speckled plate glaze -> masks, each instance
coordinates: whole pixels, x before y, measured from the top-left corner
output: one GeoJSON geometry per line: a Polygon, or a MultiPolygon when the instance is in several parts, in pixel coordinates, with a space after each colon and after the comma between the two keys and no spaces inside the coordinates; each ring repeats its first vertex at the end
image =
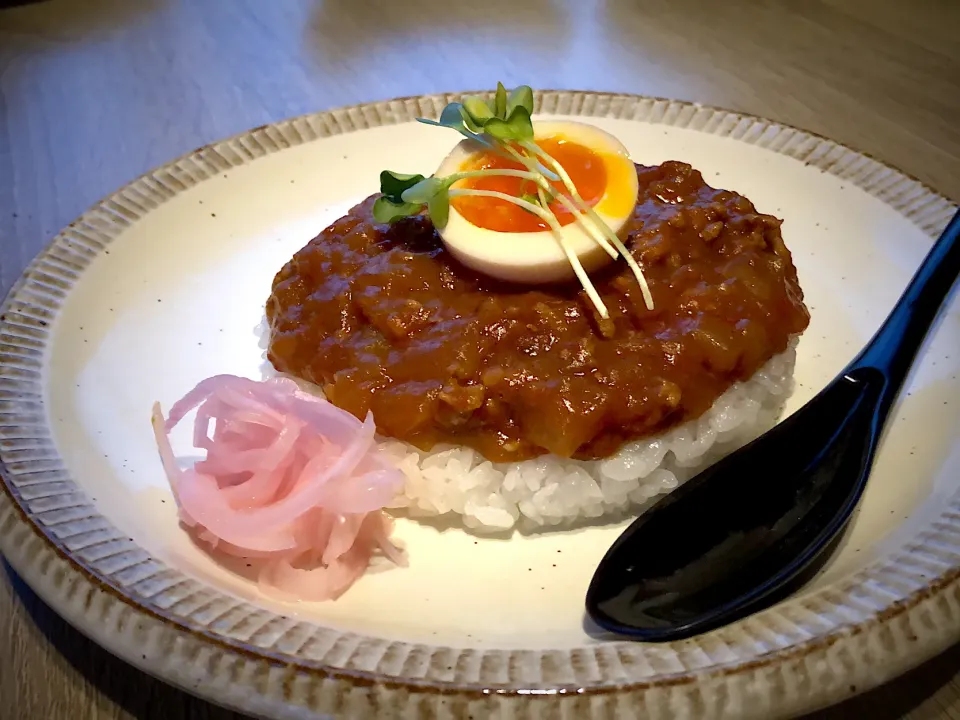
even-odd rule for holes
{"type": "MultiPolygon", "coordinates": [[[[335,604],[286,604],[263,599],[242,570],[217,567],[181,531],[151,438],[148,413],[154,398],[168,404],[206,375],[223,372],[258,376],[260,355],[254,333],[273,274],[293,252],[349,206],[375,189],[381,168],[430,173],[456,141],[455,135],[411,122],[417,115],[434,116],[452,96],[429,96],[359,106],[282,121],[197,150],[137,180],[98,204],[60,233],[25,272],[0,309],[0,549],[40,596],[80,630],[135,666],[218,703],[266,717],[765,718],[788,716],[844,699],[902,672],[960,639],[960,447],[960,302],[949,304],[897,409],[858,517],[834,560],[802,593],[741,622],[692,640],[662,645],[634,644],[601,634],[583,620],[583,597],[593,568],[623,525],[506,539],[478,539],[459,530],[400,521],[397,532],[410,551],[411,568],[370,574],[335,604]]],[[[955,208],[952,203],[894,169],[824,138],[761,119],[671,100],[577,92],[544,92],[536,99],[542,116],[584,117],[620,137],[639,163],[688,160],[713,184],[742,191],[762,210],[781,217],[814,318],[799,347],[794,409],[826,383],[873,333],[955,208]]]]}

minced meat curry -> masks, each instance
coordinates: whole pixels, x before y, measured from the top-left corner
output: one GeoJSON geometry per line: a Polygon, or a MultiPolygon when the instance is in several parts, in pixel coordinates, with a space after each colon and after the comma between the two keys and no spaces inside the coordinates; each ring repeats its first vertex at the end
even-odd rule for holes
{"type": "Polygon", "coordinates": [[[626,441],[656,433],[703,414],[734,382],[747,379],[810,322],[790,254],[783,242],[778,218],[758,213],[750,201],[736,193],[709,187],[698,172],[682,162],[669,162],[653,167],[638,166],[639,200],[620,236],[642,267],[654,297],[654,310],[647,310],[636,279],[622,260],[591,276],[610,313],[611,324],[603,327],[578,284],[544,287],[510,285],[476,274],[455,262],[427,217],[407,218],[389,226],[375,223],[370,212],[375,197],[367,199],[301,249],[276,276],[266,309],[271,331],[268,358],[278,370],[320,385],[331,402],[361,418],[371,409],[379,432],[427,449],[440,442],[471,446],[494,462],[521,460],[549,452],[565,457],[592,458],[608,456],[626,441]]]}

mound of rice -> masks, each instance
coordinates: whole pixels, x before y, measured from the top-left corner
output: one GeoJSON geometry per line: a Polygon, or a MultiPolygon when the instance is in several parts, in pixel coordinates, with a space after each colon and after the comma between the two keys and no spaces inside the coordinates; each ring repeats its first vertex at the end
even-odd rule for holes
{"type": "MultiPolygon", "coordinates": [[[[548,455],[518,463],[492,463],[474,450],[464,447],[438,446],[428,453],[393,438],[379,438],[382,450],[392,456],[406,477],[404,492],[391,507],[414,517],[460,516],[465,527],[482,532],[531,531],[561,527],[639,512],[659,495],[668,493],[703,469],[774,426],[792,389],[797,339],[793,340],[785,351],[769,361],[747,381],[735,384],[703,415],[659,435],[625,444],[617,453],[603,460],[579,461],[548,455]]],[[[265,320],[256,329],[265,352],[270,334],[265,320]]],[[[264,361],[264,375],[277,374],[268,361],[264,361]]],[[[312,392],[321,392],[316,386],[300,383],[312,392]]]]}

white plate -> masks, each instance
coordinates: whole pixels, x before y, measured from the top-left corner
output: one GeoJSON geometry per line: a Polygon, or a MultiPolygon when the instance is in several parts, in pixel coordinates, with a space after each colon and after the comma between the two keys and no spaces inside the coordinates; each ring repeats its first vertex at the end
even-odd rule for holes
{"type": "MultiPolygon", "coordinates": [[[[842,699],[910,667],[960,638],[960,449],[960,309],[954,299],[930,340],[891,423],[860,511],[838,555],[801,595],[735,625],[680,643],[643,646],[594,633],[583,618],[583,599],[592,571],[623,525],[500,540],[400,521],[397,532],[410,550],[410,568],[367,575],[337,603],[295,604],[265,600],[250,580],[216,565],[180,530],[147,420],[154,399],[168,405],[203,377],[222,372],[258,377],[261,358],[254,333],[274,274],[298,247],[375,188],[380,169],[430,173],[457,140],[453,133],[409,122],[417,115],[434,115],[451,98],[435,96],[368,105],[284,121],[199,150],[128,185],[65,229],[28,269],[3,306],[0,324],[0,423],[0,547],[14,566],[56,611],[113,652],[155,675],[223,704],[275,717],[305,717],[326,712],[356,716],[387,710],[398,715],[554,717],[613,717],[642,709],[652,717],[766,717],[791,714],[842,699]]],[[[549,91],[537,99],[544,116],[584,116],[621,139],[639,163],[683,159],[702,171],[708,183],[742,192],[762,211],[784,218],[783,235],[794,256],[813,319],[799,346],[794,409],[825,384],[870,338],[954,209],[952,204],[902,174],[832,142],[762,120],[668,100],[549,91]]]]}

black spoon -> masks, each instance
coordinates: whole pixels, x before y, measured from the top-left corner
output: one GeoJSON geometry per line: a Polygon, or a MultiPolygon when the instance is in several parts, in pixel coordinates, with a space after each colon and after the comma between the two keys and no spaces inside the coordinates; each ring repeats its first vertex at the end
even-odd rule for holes
{"type": "Polygon", "coordinates": [[[646,641],[674,640],[710,630],[752,613],[780,599],[821,564],[851,516],[864,489],[884,423],[927,332],[960,271],[960,212],[956,213],[887,319],[867,346],[822,392],[778,426],[682,485],[634,521],[606,553],[591,582],[586,599],[587,614],[604,629],[646,641]]]}

